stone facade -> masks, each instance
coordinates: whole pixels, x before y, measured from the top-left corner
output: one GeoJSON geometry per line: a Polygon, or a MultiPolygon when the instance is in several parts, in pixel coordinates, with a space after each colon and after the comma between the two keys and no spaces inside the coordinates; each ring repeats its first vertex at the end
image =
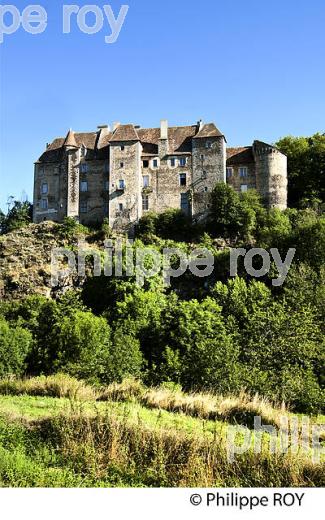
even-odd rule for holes
{"type": "Polygon", "coordinates": [[[286,156],[272,146],[256,140],[251,147],[226,148],[226,139],[213,123],[203,125],[201,121],[194,125],[183,127],[168,127],[167,121],[162,120],[160,128],[143,129],[137,126],[115,123],[112,132],[107,125],[99,127],[95,133],[74,133],[71,129],[65,138],[55,139],[46,149],[35,165],[34,196],[34,222],[38,223],[44,220],[62,221],[65,216],[74,217],[84,224],[100,223],[106,216],[114,230],[129,230],[148,211],[161,212],[171,208],[179,208],[195,219],[205,217],[210,204],[210,195],[216,183],[227,182],[238,192],[257,189],[268,207],[286,208],[287,194],[287,167],[286,156]]]}

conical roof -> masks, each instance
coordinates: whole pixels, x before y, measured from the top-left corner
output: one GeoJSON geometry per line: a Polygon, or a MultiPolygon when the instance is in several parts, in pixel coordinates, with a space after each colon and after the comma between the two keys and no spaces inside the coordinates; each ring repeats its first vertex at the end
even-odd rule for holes
{"type": "Polygon", "coordinates": [[[63,146],[79,148],[75,138],[75,132],[70,129],[65,139],[63,146]]]}

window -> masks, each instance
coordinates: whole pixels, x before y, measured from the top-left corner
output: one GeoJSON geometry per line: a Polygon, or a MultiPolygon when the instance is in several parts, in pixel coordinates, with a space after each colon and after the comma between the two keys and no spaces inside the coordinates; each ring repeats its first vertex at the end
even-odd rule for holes
{"type": "Polygon", "coordinates": [[[103,207],[104,213],[104,215],[107,216],[109,215],[109,206],[108,202],[105,202],[104,205],[104,209],[103,207]]]}
{"type": "Polygon", "coordinates": [[[121,180],[120,178],[118,186],[119,188],[119,190],[124,190],[125,188],[125,182],[122,178],[121,180]]]}
{"type": "Polygon", "coordinates": [[[243,178],[247,177],[248,173],[248,171],[247,167],[240,167],[239,170],[239,175],[242,179],[243,178]]]}
{"type": "Polygon", "coordinates": [[[48,192],[48,183],[42,183],[42,187],[41,190],[42,194],[47,194],[48,192]]]}
{"type": "Polygon", "coordinates": [[[118,205],[118,209],[121,213],[123,210],[123,203],[119,203],[118,205]]]}
{"type": "Polygon", "coordinates": [[[175,158],[171,158],[170,161],[170,163],[171,167],[175,167],[176,165],[176,159],[175,158]]]}
{"type": "Polygon", "coordinates": [[[143,163],[143,168],[149,168],[149,161],[148,160],[144,160],[143,163]]]}
{"type": "Polygon", "coordinates": [[[107,181],[104,181],[104,189],[105,191],[109,191],[109,181],[105,180],[107,181]]]}
{"type": "Polygon", "coordinates": [[[41,166],[39,166],[38,169],[38,173],[40,176],[44,175],[45,171],[45,169],[43,165],[41,166]]]}
{"type": "Polygon", "coordinates": [[[80,191],[83,192],[87,192],[88,190],[88,182],[86,181],[81,181],[80,186],[80,191]]]}
{"type": "Polygon", "coordinates": [[[200,156],[201,161],[204,161],[205,157],[202,153],[200,156]]]}
{"type": "Polygon", "coordinates": [[[208,187],[205,187],[204,190],[206,192],[208,192],[208,187]]]}
{"type": "Polygon", "coordinates": [[[88,205],[87,201],[81,201],[80,204],[80,213],[87,213],[88,211],[88,205]]]}
{"type": "Polygon", "coordinates": [[[124,168],[124,162],[120,162],[120,168],[124,168]]]}
{"type": "Polygon", "coordinates": [[[183,157],[179,159],[179,165],[182,167],[186,166],[187,160],[187,159],[183,157]]]}
{"type": "Polygon", "coordinates": [[[189,206],[188,195],[187,193],[181,193],[181,201],[180,203],[181,209],[184,213],[188,214],[189,210],[189,206]]]}
{"type": "Polygon", "coordinates": [[[120,148],[121,151],[124,151],[125,150],[125,146],[123,144],[120,148]]]}
{"type": "Polygon", "coordinates": [[[41,209],[46,210],[48,209],[48,200],[44,198],[44,199],[41,200],[41,209]]]}
{"type": "Polygon", "coordinates": [[[207,144],[205,145],[207,149],[211,149],[212,147],[212,142],[209,141],[205,143],[207,144]]]}
{"type": "Polygon", "coordinates": [[[244,184],[242,184],[241,187],[241,192],[247,192],[248,190],[248,185],[244,184]]]}
{"type": "Polygon", "coordinates": [[[82,163],[80,166],[81,173],[87,173],[88,171],[88,164],[86,163],[82,163]]]}
{"type": "Polygon", "coordinates": [[[231,178],[233,174],[233,168],[231,167],[227,167],[226,172],[226,176],[227,178],[231,178]]]}
{"type": "Polygon", "coordinates": [[[204,171],[202,173],[202,179],[206,179],[207,177],[207,173],[208,172],[204,171]]]}
{"type": "Polygon", "coordinates": [[[149,187],[149,175],[144,175],[143,178],[143,187],[146,188],[144,187],[149,187]]]}
{"type": "Polygon", "coordinates": [[[157,168],[158,166],[158,159],[154,159],[153,162],[153,168],[157,168]]]}
{"type": "Polygon", "coordinates": [[[143,195],[142,198],[142,207],[143,211],[148,211],[149,209],[149,196],[147,195],[143,195]]]}
{"type": "Polygon", "coordinates": [[[186,186],[187,181],[186,177],[186,173],[181,173],[179,176],[179,180],[180,186],[186,186]]]}

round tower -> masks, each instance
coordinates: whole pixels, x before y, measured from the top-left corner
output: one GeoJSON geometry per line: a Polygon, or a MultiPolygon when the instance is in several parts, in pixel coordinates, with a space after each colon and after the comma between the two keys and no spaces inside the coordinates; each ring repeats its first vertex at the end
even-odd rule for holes
{"type": "Polygon", "coordinates": [[[256,166],[256,187],[262,198],[268,207],[273,208],[277,208],[283,210],[287,208],[287,157],[283,154],[275,147],[260,141],[254,141],[253,150],[256,166]]]}

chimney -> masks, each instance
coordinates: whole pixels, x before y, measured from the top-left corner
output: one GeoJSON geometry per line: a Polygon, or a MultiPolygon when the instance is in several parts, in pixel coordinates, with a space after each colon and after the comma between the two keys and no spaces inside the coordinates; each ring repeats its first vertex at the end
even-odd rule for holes
{"type": "Polygon", "coordinates": [[[160,139],[167,140],[168,138],[168,121],[166,120],[161,120],[161,130],[160,139]]]}
{"type": "Polygon", "coordinates": [[[114,122],[113,125],[113,131],[115,131],[121,124],[121,123],[117,121],[118,122],[114,122]]]}
{"type": "Polygon", "coordinates": [[[168,137],[168,121],[166,120],[161,120],[159,147],[158,145],[159,151],[159,156],[161,159],[168,155],[169,150],[168,137]]]}
{"type": "Polygon", "coordinates": [[[204,127],[203,122],[201,118],[197,123],[198,131],[199,132],[203,127],[203,125],[204,127]]]}
{"type": "Polygon", "coordinates": [[[105,124],[101,125],[98,125],[97,128],[98,130],[107,129],[109,130],[109,125],[105,124]]]}

